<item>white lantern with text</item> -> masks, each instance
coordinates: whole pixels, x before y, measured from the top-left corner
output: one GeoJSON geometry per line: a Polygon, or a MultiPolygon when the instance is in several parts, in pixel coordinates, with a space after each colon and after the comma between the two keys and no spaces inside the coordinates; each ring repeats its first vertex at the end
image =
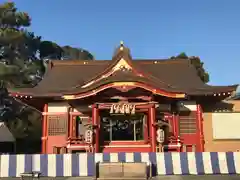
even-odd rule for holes
{"type": "Polygon", "coordinates": [[[92,144],[93,138],[93,134],[92,130],[86,130],[85,133],[85,142],[90,144],[91,142],[92,144]]]}
{"type": "Polygon", "coordinates": [[[159,128],[157,131],[157,142],[162,143],[163,143],[165,138],[165,134],[163,129],[159,128]]]}

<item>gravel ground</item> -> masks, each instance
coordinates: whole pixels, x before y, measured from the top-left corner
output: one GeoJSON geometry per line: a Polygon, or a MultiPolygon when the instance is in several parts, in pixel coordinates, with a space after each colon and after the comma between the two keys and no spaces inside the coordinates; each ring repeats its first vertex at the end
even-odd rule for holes
{"type": "MultiPolygon", "coordinates": [[[[186,176],[158,176],[153,178],[152,180],[240,180],[240,175],[203,175],[195,176],[190,175],[186,176]]],[[[44,178],[40,178],[40,180],[92,180],[92,178],[86,177],[72,177],[66,178],[62,177],[52,178],[48,178],[42,177],[44,178]]],[[[0,179],[7,180],[18,180],[21,178],[0,178],[0,179]]]]}

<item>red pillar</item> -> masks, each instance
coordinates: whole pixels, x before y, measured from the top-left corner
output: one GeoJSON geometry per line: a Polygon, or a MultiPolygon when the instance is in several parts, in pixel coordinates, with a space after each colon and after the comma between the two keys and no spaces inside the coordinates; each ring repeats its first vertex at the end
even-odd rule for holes
{"type": "Polygon", "coordinates": [[[47,133],[48,135],[47,128],[47,116],[48,108],[48,104],[45,104],[43,110],[42,125],[42,154],[46,154],[47,150],[47,133]]]}
{"type": "Polygon", "coordinates": [[[204,152],[204,139],[203,130],[203,126],[202,122],[203,120],[202,113],[202,109],[200,105],[198,103],[197,108],[196,114],[197,116],[197,123],[198,133],[199,137],[198,138],[200,142],[199,143],[199,148],[197,150],[201,151],[199,152],[204,152]]]}
{"type": "Polygon", "coordinates": [[[92,107],[92,122],[94,126],[95,130],[94,128],[94,132],[95,138],[94,137],[95,142],[93,142],[95,153],[98,153],[99,151],[99,128],[100,128],[99,125],[99,117],[98,108],[96,104],[95,103],[92,107]]]}
{"type": "Polygon", "coordinates": [[[176,137],[180,136],[179,131],[179,115],[174,113],[172,116],[173,116],[174,131],[175,138],[176,137]]]}
{"type": "Polygon", "coordinates": [[[71,107],[69,110],[69,137],[67,138],[71,139],[73,136],[73,130],[74,126],[73,128],[73,122],[74,118],[72,114],[73,110],[71,107]]]}
{"type": "Polygon", "coordinates": [[[149,125],[148,120],[146,117],[144,124],[144,140],[147,144],[149,141],[149,135],[148,132],[149,134],[148,129],[149,125]]]}
{"type": "Polygon", "coordinates": [[[173,134],[176,135],[176,128],[175,119],[175,115],[173,114],[174,115],[170,116],[169,120],[170,118],[170,124],[172,128],[173,134]]]}
{"type": "Polygon", "coordinates": [[[156,152],[156,130],[155,126],[156,116],[156,112],[155,105],[154,105],[150,107],[149,110],[149,119],[150,129],[149,127],[150,132],[150,136],[151,150],[152,152],[156,152]]]}
{"type": "MultiPolygon", "coordinates": [[[[178,146],[181,142],[180,137],[181,139],[179,129],[179,115],[178,114],[174,114],[174,118],[175,130],[175,137],[177,137],[177,140],[178,146]]],[[[177,151],[180,152],[181,152],[182,148],[180,147],[178,147],[177,151]]]]}

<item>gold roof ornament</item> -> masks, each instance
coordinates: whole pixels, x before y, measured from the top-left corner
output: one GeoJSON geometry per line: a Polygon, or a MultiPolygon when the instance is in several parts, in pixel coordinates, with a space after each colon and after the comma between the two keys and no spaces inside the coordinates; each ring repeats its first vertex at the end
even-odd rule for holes
{"type": "Polygon", "coordinates": [[[123,41],[120,41],[120,49],[122,52],[124,48],[123,45],[124,47],[123,43],[124,45],[123,41]]]}

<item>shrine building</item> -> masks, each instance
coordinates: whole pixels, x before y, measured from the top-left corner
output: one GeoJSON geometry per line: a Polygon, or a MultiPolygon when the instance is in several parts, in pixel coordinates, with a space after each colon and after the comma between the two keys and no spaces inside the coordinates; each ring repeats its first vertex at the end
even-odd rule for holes
{"type": "Polygon", "coordinates": [[[182,152],[201,152],[205,151],[205,145],[203,124],[205,111],[211,107],[221,102],[234,94],[238,85],[228,86],[213,86],[203,83],[198,75],[195,67],[189,59],[133,59],[128,48],[121,44],[116,50],[111,60],[95,60],[91,61],[77,60],[56,60],[50,61],[43,79],[38,85],[32,88],[23,88],[14,90],[10,90],[10,94],[25,103],[42,111],[42,153],[48,153],[113,152],[182,152]]]}

